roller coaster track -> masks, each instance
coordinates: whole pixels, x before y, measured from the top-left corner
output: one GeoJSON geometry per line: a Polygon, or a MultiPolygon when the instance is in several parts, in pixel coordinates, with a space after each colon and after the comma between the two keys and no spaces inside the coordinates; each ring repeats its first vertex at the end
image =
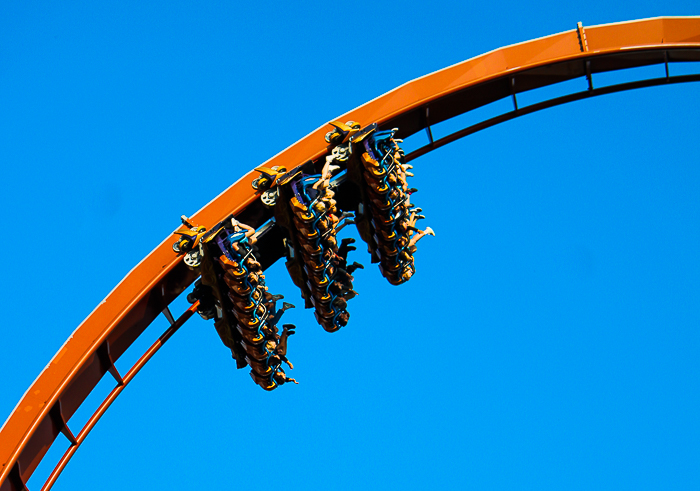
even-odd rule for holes
{"type": "MultiPolygon", "coordinates": [[[[578,25],[576,29],[495,50],[409,82],[337,118],[341,121],[354,120],[364,125],[376,122],[380,129],[400,128],[397,137],[405,138],[422,130],[426,130],[429,144],[405,156],[410,160],[484,128],[549,107],[586,98],[630,89],[683,82],[700,81],[700,74],[673,76],[669,66],[679,62],[700,61],[700,17],[666,17],[589,27],[578,25]],[[501,115],[478,123],[438,140],[433,140],[431,126],[503,98],[512,99],[513,109],[501,115]],[[585,77],[589,89],[524,107],[518,107],[517,94],[570,80],[585,77]],[[667,76],[596,88],[593,76],[598,73],[659,64],[665,67],[667,76]]],[[[49,490],[69,460],[105,411],[143,366],[177,329],[196,312],[196,304],[174,319],[168,307],[197,277],[170,248],[175,238],[172,234],[136,266],[74,332],[26,392],[0,431],[0,491],[27,490],[26,483],[59,434],[63,433],[71,444],[41,489],[49,490]],[[126,374],[119,374],[114,363],[160,313],[168,319],[171,326],[126,374]],[[116,386],[78,433],[69,428],[69,420],[107,371],[114,377],[116,386]]],[[[190,218],[199,224],[215,224],[231,213],[257,228],[269,219],[250,183],[258,173],[250,171],[190,218]]],[[[328,128],[325,124],[269,160],[264,166],[284,165],[289,169],[324,157],[328,151],[323,138],[328,128]]],[[[260,245],[265,267],[280,257],[284,251],[273,228],[260,245]]]]}

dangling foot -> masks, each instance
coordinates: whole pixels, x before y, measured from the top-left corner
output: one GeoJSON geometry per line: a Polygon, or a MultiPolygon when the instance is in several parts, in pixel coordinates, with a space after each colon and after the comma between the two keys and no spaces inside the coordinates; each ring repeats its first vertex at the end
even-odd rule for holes
{"type": "Polygon", "coordinates": [[[294,308],[296,307],[292,304],[291,303],[283,302],[283,305],[282,310],[285,311],[292,308],[294,308]]]}
{"type": "Polygon", "coordinates": [[[430,235],[435,236],[435,234],[432,228],[431,227],[427,227],[424,231],[427,235],[430,235]]]}

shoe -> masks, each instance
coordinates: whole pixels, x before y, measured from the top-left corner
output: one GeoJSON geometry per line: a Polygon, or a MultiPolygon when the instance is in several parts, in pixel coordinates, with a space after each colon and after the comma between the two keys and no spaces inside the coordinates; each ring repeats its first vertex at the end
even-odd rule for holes
{"type": "Polygon", "coordinates": [[[287,310],[296,307],[293,304],[285,302],[283,302],[283,305],[282,310],[287,310]]]}
{"type": "Polygon", "coordinates": [[[430,235],[435,236],[435,234],[432,228],[430,227],[428,227],[424,230],[426,234],[430,235]]]}
{"type": "Polygon", "coordinates": [[[278,295],[272,295],[271,297],[271,301],[275,302],[284,298],[284,296],[280,294],[276,294],[278,295]]]}
{"type": "Polygon", "coordinates": [[[411,188],[407,190],[407,194],[409,194],[409,195],[417,192],[419,190],[416,188],[411,188]]]}

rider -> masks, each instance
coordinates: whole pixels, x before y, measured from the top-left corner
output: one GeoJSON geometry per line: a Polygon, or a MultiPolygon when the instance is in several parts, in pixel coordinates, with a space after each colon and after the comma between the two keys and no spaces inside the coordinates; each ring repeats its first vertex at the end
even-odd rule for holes
{"type": "Polygon", "coordinates": [[[255,232],[256,232],[254,228],[248,225],[239,222],[235,217],[231,217],[231,221],[233,228],[234,233],[241,232],[245,230],[244,236],[237,240],[231,242],[231,246],[236,253],[241,254],[239,244],[247,243],[252,245],[256,242],[256,238],[254,236],[255,232]]]}
{"type": "Polygon", "coordinates": [[[280,367],[275,373],[273,376],[273,380],[279,385],[282,385],[288,382],[293,382],[294,384],[298,384],[298,382],[293,378],[287,377],[283,369],[280,367]]]}

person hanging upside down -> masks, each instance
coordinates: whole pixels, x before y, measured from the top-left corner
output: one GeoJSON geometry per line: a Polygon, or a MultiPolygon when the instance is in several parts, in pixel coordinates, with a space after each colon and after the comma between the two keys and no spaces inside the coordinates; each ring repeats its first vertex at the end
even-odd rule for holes
{"type": "Polygon", "coordinates": [[[298,382],[293,378],[287,377],[283,369],[280,367],[275,373],[273,376],[273,380],[279,385],[282,385],[288,382],[293,382],[294,384],[298,384],[298,382]]]}
{"type": "Polygon", "coordinates": [[[419,230],[414,227],[410,228],[416,232],[413,236],[412,236],[408,244],[408,248],[409,250],[415,247],[415,245],[420,239],[426,235],[430,235],[435,236],[435,234],[431,227],[426,227],[426,229],[422,231],[419,230]]]}
{"type": "Polygon", "coordinates": [[[414,227],[410,227],[410,229],[416,232],[409,240],[405,235],[401,235],[397,241],[397,245],[400,249],[405,247],[411,254],[415,253],[417,249],[415,245],[420,239],[426,235],[430,235],[435,236],[435,234],[431,227],[427,227],[423,232],[419,230],[414,227]]]}
{"type": "Polygon", "coordinates": [[[281,317],[285,311],[295,307],[292,303],[283,302],[283,308],[275,312],[274,309],[271,313],[271,318],[267,321],[272,325],[276,325],[281,317]]]}
{"type": "Polygon", "coordinates": [[[288,337],[295,334],[295,325],[291,324],[284,324],[283,327],[283,331],[279,338],[276,348],[274,352],[277,357],[288,365],[290,369],[294,368],[291,362],[286,358],[287,349],[288,337]]]}
{"type": "Polygon", "coordinates": [[[232,217],[231,220],[234,232],[241,232],[245,230],[245,235],[235,242],[231,242],[231,246],[234,250],[234,251],[240,255],[244,255],[241,251],[239,245],[247,242],[248,244],[253,245],[256,241],[254,236],[255,232],[256,232],[254,228],[248,225],[241,223],[237,219],[232,217]]]}

